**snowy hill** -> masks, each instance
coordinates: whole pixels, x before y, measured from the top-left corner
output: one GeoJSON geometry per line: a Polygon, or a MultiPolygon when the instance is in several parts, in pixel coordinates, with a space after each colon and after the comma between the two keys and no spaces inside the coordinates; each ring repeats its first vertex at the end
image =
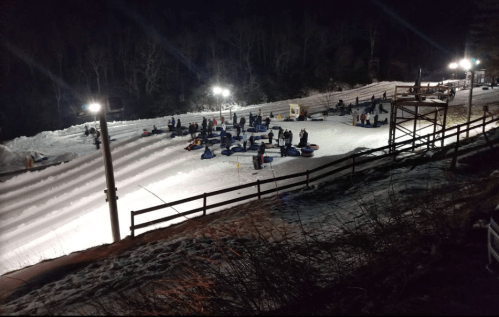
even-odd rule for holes
{"type": "MultiPolygon", "coordinates": [[[[0,146],[0,164],[2,173],[23,168],[23,157],[31,151],[38,151],[50,158],[41,164],[71,160],[70,162],[29,173],[1,178],[0,193],[0,274],[50,258],[56,257],[94,246],[112,242],[108,208],[103,191],[106,187],[102,151],[96,149],[91,138],[84,135],[84,124],[57,131],[47,131],[30,138],[21,137],[0,146]]],[[[309,143],[319,144],[320,148],[313,158],[296,157],[280,158],[278,149],[267,149],[267,155],[275,157],[272,165],[257,173],[252,167],[251,155],[255,152],[237,153],[229,157],[218,155],[214,160],[199,160],[203,150],[186,152],[183,148],[187,145],[188,137],[170,139],[169,132],[145,138],[140,137],[141,129],[152,129],[153,125],[166,131],[168,118],[161,118],[131,121],[109,122],[109,134],[118,140],[111,143],[113,162],[117,189],[121,237],[129,235],[130,211],[158,205],[163,202],[139,186],[143,186],[167,202],[255,181],[307,170],[324,164],[331,159],[361,149],[386,146],[388,141],[388,125],[377,129],[367,129],[351,126],[351,116],[331,116],[322,122],[271,122],[271,126],[276,125],[294,132],[294,144],[298,143],[298,132],[304,128],[309,132],[309,143]]],[[[312,112],[324,110],[324,95],[316,95],[306,98],[252,106],[236,111],[239,118],[262,109],[265,118],[272,111],[274,115],[287,113],[289,103],[310,104],[312,112]]],[[[360,100],[369,98],[374,94],[378,99],[385,90],[389,98],[395,86],[413,84],[396,82],[382,82],[357,89],[335,93],[334,104],[341,98],[348,104],[358,96],[360,100]]],[[[473,99],[474,105],[478,106],[498,101],[497,90],[487,90],[475,89],[473,99]]],[[[176,116],[186,127],[190,121],[201,123],[202,117],[218,117],[218,112],[205,113],[195,113],[176,116]]],[[[143,215],[137,219],[138,223],[176,213],[169,209],[143,215]]],[[[468,91],[459,91],[451,105],[464,105],[468,97],[468,91]]],[[[179,206],[178,212],[197,207],[193,203],[179,206]]],[[[223,201],[229,197],[221,195],[209,202],[223,201]]],[[[220,154],[220,148],[214,144],[215,153],[220,154]]],[[[160,225],[167,226],[182,219],[160,225]]],[[[389,114],[382,114],[380,120],[385,119],[389,114]]],[[[230,121],[228,111],[223,115],[230,121]]]]}

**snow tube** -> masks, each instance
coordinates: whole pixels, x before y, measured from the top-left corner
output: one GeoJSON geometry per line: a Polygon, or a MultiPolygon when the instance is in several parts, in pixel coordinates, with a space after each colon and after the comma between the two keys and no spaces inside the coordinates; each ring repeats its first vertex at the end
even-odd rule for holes
{"type": "Polygon", "coordinates": [[[255,131],[258,132],[266,132],[266,128],[265,125],[261,124],[262,125],[256,125],[255,127],[255,131]]]}
{"type": "Polygon", "coordinates": [[[304,153],[313,153],[314,151],[314,149],[310,147],[306,146],[307,147],[302,147],[301,149],[303,154],[304,153]]]}
{"type": "Polygon", "coordinates": [[[211,142],[213,144],[220,143],[220,140],[218,139],[212,139],[208,141],[211,142]]]}
{"type": "Polygon", "coordinates": [[[242,140],[243,137],[241,135],[239,136],[233,137],[233,139],[238,140],[240,140],[238,141],[242,140]]]}
{"type": "Polygon", "coordinates": [[[487,90],[490,88],[485,86],[481,88],[483,89],[481,90],[487,90]]]}
{"type": "Polygon", "coordinates": [[[235,146],[231,148],[231,151],[236,152],[242,152],[243,150],[243,148],[238,146],[235,146]]]}
{"type": "Polygon", "coordinates": [[[267,135],[261,135],[261,139],[269,139],[269,136],[267,135]]]}
{"type": "Polygon", "coordinates": [[[154,130],[153,129],[152,134],[159,134],[163,133],[163,130],[154,130]]]}
{"type": "Polygon", "coordinates": [[[249,148],[247,149],[252,150],[258,150],[259,146],[255,144],[256,145],[249,146],[249,148]]]}
{"type": "Polygon", "coordinates": [[[367,128],[371,128],[374,126],[370,125],[366,125],[363,127],[367,128]]]}
{"type": "Polygon", "coordinates": [[[273,157],[270,157],[264,156],[264,163],[268,163],[273,161],[273,157]]]}
{"type": "Polygon", "coordinates": [[[313,119],[310,121],[324,121],[323,118],[319,118],[321,119],[313,119]]]}
{"type": "Polygon", "coordinates": [[[254,140],[260,140],[263,138],[260,136],[254,136],[254,140]]]}
{"type": "Polygon", "coordinates": [[[142,132],[141,137],[148,137],[152,135],[152,133],[145,134],[143,133],[142,132]]]}
{"type": "Polygon", "coordinates": [[[277,130],[281,129],[280,128],[280,126],[273,126],[272,129],[277,130]]]}
{"type": "Polygon", "coordinates": [[[288,155],[291,156],[299,156],[301,155],[300,151],[299,151],[295,149],[289,149],[287,152],[288,155]]]}
{"type": "Polygon", "coordinates": [[[256,128],[249,128],[248,127],[247,132],[256,132],[255,129],[256,128]]]}
{"type": "Polygon", "coordinates": [[[273,148],[273,144],[271,143],[265,143],[265,147],[268,148],[273,148]]]}
{"type": "Polygon", "coordinates": [[[197,146],[193,146],[191,149],[191,150],[195,150],[203,148],[203,145],[195,145],[197,146]]]}
{"type": "Polygon", "coordinates": [[[313,157],[314,155],[314,153],[312,152],[308,153],[302,152],[301,156],[306,157],[313,157]]]}
{"type": "Polygon", "coordinates": [[[187,135],[190,133],[187,131],[183,131],[182,133],[183,135],[187,135]]]}
{"type": "Polygon", "coordinates": [[[235,141],[234,137],[231,138],[231,143],[234,143],[235,141]]]}
{"type": "Polygon", "coordinates": [[[319,146],[315,144],[311,144],[308,146],[314,149],[314,150],[318,150],[319,148],[319,146]]]}
{"type": "Polygon", "coordinates": [[[218,127],[217,125],[216,130],[217,131],[221,131],[224,129],[222,127],[218,127]]]}
{"type": "Polygon", "coordinates": [[[362,123],[357,123],[356,126],[361,127],[365,126],[361,124],[362,123]]]}
{"type": "Polygon", "coordinates": [[[229,155],[230,155],[234,153],[235,152],[231,150],[230,149],[229,154],[228,153],[226,149],[222,151],[222,155],[229,155]]]}
{"type": "Polygon", "coordinates": [[[216,155],[215,156],[212,152],[211,155],[204,156],[206,155],[204,154],[201,155],[201,159],[210,159],[215,157],[216,155]]]}
{"type": "Polygon", "coordinates": [[[284,119],[284,121],[289,121],[287,122],[292,121],[296,121],[293,119],[284,119]]]}
{"type": "MultiPolygon", "coordinates": [[[[176,136],[173,132],[170,136],[171,138],[175,138],[176,136]]],[[[141,135],[144,136],[150,136],[148,135],[141,135]]]]}

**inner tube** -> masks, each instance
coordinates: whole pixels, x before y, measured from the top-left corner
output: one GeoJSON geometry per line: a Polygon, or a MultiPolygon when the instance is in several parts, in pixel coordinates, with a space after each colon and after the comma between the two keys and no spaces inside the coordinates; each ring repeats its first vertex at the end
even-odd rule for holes
{"type": "Polygon", "coordinates": [[[242,152],[243,150],[243,148],[236,146],[235,146],[231,148],[231,151],[236,152],[242,152]]]}
{"type": "Polygon", "coordinates": [[[268,163],[273,161],[273,157],[270,157],[264,156],[264,163],[268,163]]]}
{"type": "Polygon", "coordinates": [[[247,132],[255,132],[255,128],[249,128],[248,127],[247,132]]]}
{"type": "Polygon", "coordinates": [[[226,149],[222,151],[222,155],[226,155],[230,155],[234,153],[234,151],[230,150],[229,154],[228,153],[226,149]]]}
{"type": "Polygon", "coordinates": [[[208,141],[211,142],[213,144],[220,143],[220,140],[218,139],[212,139],[208,141]]]}
{"type": "Polygon", "coordinates": [[[313,157],[314,155],[314,153],[313,152],[305,153],[307,152],[302,152],[301,156],[306,157],[313,157]]]}
{"type": "Polygon", "coordinates": [[[287,122],[292,121],[296,121],[293,119],[284,119],[284,121],[289,121],[287,122]]]}
{"type": "Polygon", "coordinates": [[[202,154],[201,157],[201,159],[210,159],[215,157],[217,155],[213,154],[209,156],[205,156],[205,154],[202,154]]]}
{"type": "Polygon", "coordinates": [[[221,131],[224,129],[222,127],[218,127],[217,125],[216,130],[217,131],[221,131]]]}
{"type": "Polygon", "coordinates": [[[271,143],[265,143],[265,147],[268,148],[273,148],[273,144],[271,143]]]}
{"type": "Polygon", "coordinates": [[[307,147],[303,147],[301,148],[302,154],[307,153],[313,153],[314,151],[314,149],[310,147],[306,146],[307,147]]]}
{"type": "Polygon", "coordinates": [[[249,148],[247,149],[252,150],[258,150],[259,146],[255,144],[256,145],[249,146],[249,148]]]}
{"type": "Polygon", "coordinates": [[[182,131],[183,135],[187,135],[190,133],[187,131],[183,131],[183,133],[182,131]]]}
{"type": "Polygon", "coordinates": [[[233,139],[238,140],[242,140],[242,136],[240,135],[241,136],[237,136],[233,137],[233,139]]]}
{"type": "Polygon", "coordinates": [[[261,135],[261,139],[269,139],[269,136],[267,135],[261,135]]]}
{"type": "Polygon", "coordinates": [[[321,119],[313,119],[310,121],[324,121],[323,118],[319,118],[321,119]]]}
{"type": "Polygon", "coordinates": [[[203,148],[203,145],[198,145],[191,147],[191,150],[195,150],[203,148]]]}
{"type": "Polygon", "coordinates": [[[291,156],[299,156],[301,155],[300,151],[299,151],[295,149],[289,149],[287,152],[288,155],[291,156]]]}
{"type": "Polygon", "coordinates": [[[280,128],[280,126],[273,126],[272,129],[277,130],[281,129],[280,128]]]}
{"type": "Polygon", "coordinates": [[[172,138],[175,138],[176,135],[173,133],[169,136],[172,138]]]}
{"type": "Polygon", "coordinates": [[[259,140],[263,138],[260,136],[254,136],[254,140],[259,140]]]}
{"type": "Polygon", "coordinates": [[[315,144],[311,144],[308,146],[314,149],[314,150],[318,150],[319,148],[319,146],[315,144]]]}

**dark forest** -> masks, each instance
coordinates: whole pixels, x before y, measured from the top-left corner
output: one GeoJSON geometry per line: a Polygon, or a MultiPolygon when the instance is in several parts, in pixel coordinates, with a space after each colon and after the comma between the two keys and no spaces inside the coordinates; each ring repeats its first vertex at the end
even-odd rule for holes
{"type": "Polygon", "coordinates": [[[1,4],[2,42],[1,59],[2,67],[0,123],[4,139],[8,140],[21,135],[31,136],[41,131],[61,129],[82,121],[76,115],[83,105],[95,99],[108,98],[126,109],[121,119],[151,118],[189,111],[206,110],[214,106],[213,85],[222,84],[231,90],[231,102],[246,105],[305,96],[313,92],[322,92],[342,86],[370,83],[377,80],[395,80],[414,81],[418,68],[422,68],[424,79],[437,81],[450,76],[446,66],[451,59],[462,55],[465,40],[466,22],[462,17],[470,8],[465,0],[458,6],[446,3],[427,7],[431,2],[381,1],[218,1],[213,2],[191,1],[30,1],[5,1],[1,4]],[[379,67],[369,67],[370,60],[379,60],[379,67]]]}

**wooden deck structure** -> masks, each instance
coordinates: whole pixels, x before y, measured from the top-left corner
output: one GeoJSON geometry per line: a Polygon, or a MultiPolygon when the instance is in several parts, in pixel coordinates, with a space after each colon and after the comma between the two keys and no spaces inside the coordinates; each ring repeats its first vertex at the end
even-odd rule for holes
{"type": "MultiPolygon", "coordinates": [[[[433,126],[432,145],[435,146],[435,139],[438,131],[441,131],[440,139],[443,147],[443,142],[446,124],[450,87],[446,86],[396,86],[391,103],[389,139],[390,153],[397,151],[396,143],[398,139],[408,136],[414,139],[421,136],[418,132],[426,128],[433,126]],[[418,129],[417,126],[418,121],[423,122],[424,126],[418,129]],[[408,122],[413,122],[412,130],[406,126],[408,122]],[[429,109],[433,110],[427,111],[429,109]]],[[[415,147],[415,139],[412,143],[412,151],[415,147]]]]}

